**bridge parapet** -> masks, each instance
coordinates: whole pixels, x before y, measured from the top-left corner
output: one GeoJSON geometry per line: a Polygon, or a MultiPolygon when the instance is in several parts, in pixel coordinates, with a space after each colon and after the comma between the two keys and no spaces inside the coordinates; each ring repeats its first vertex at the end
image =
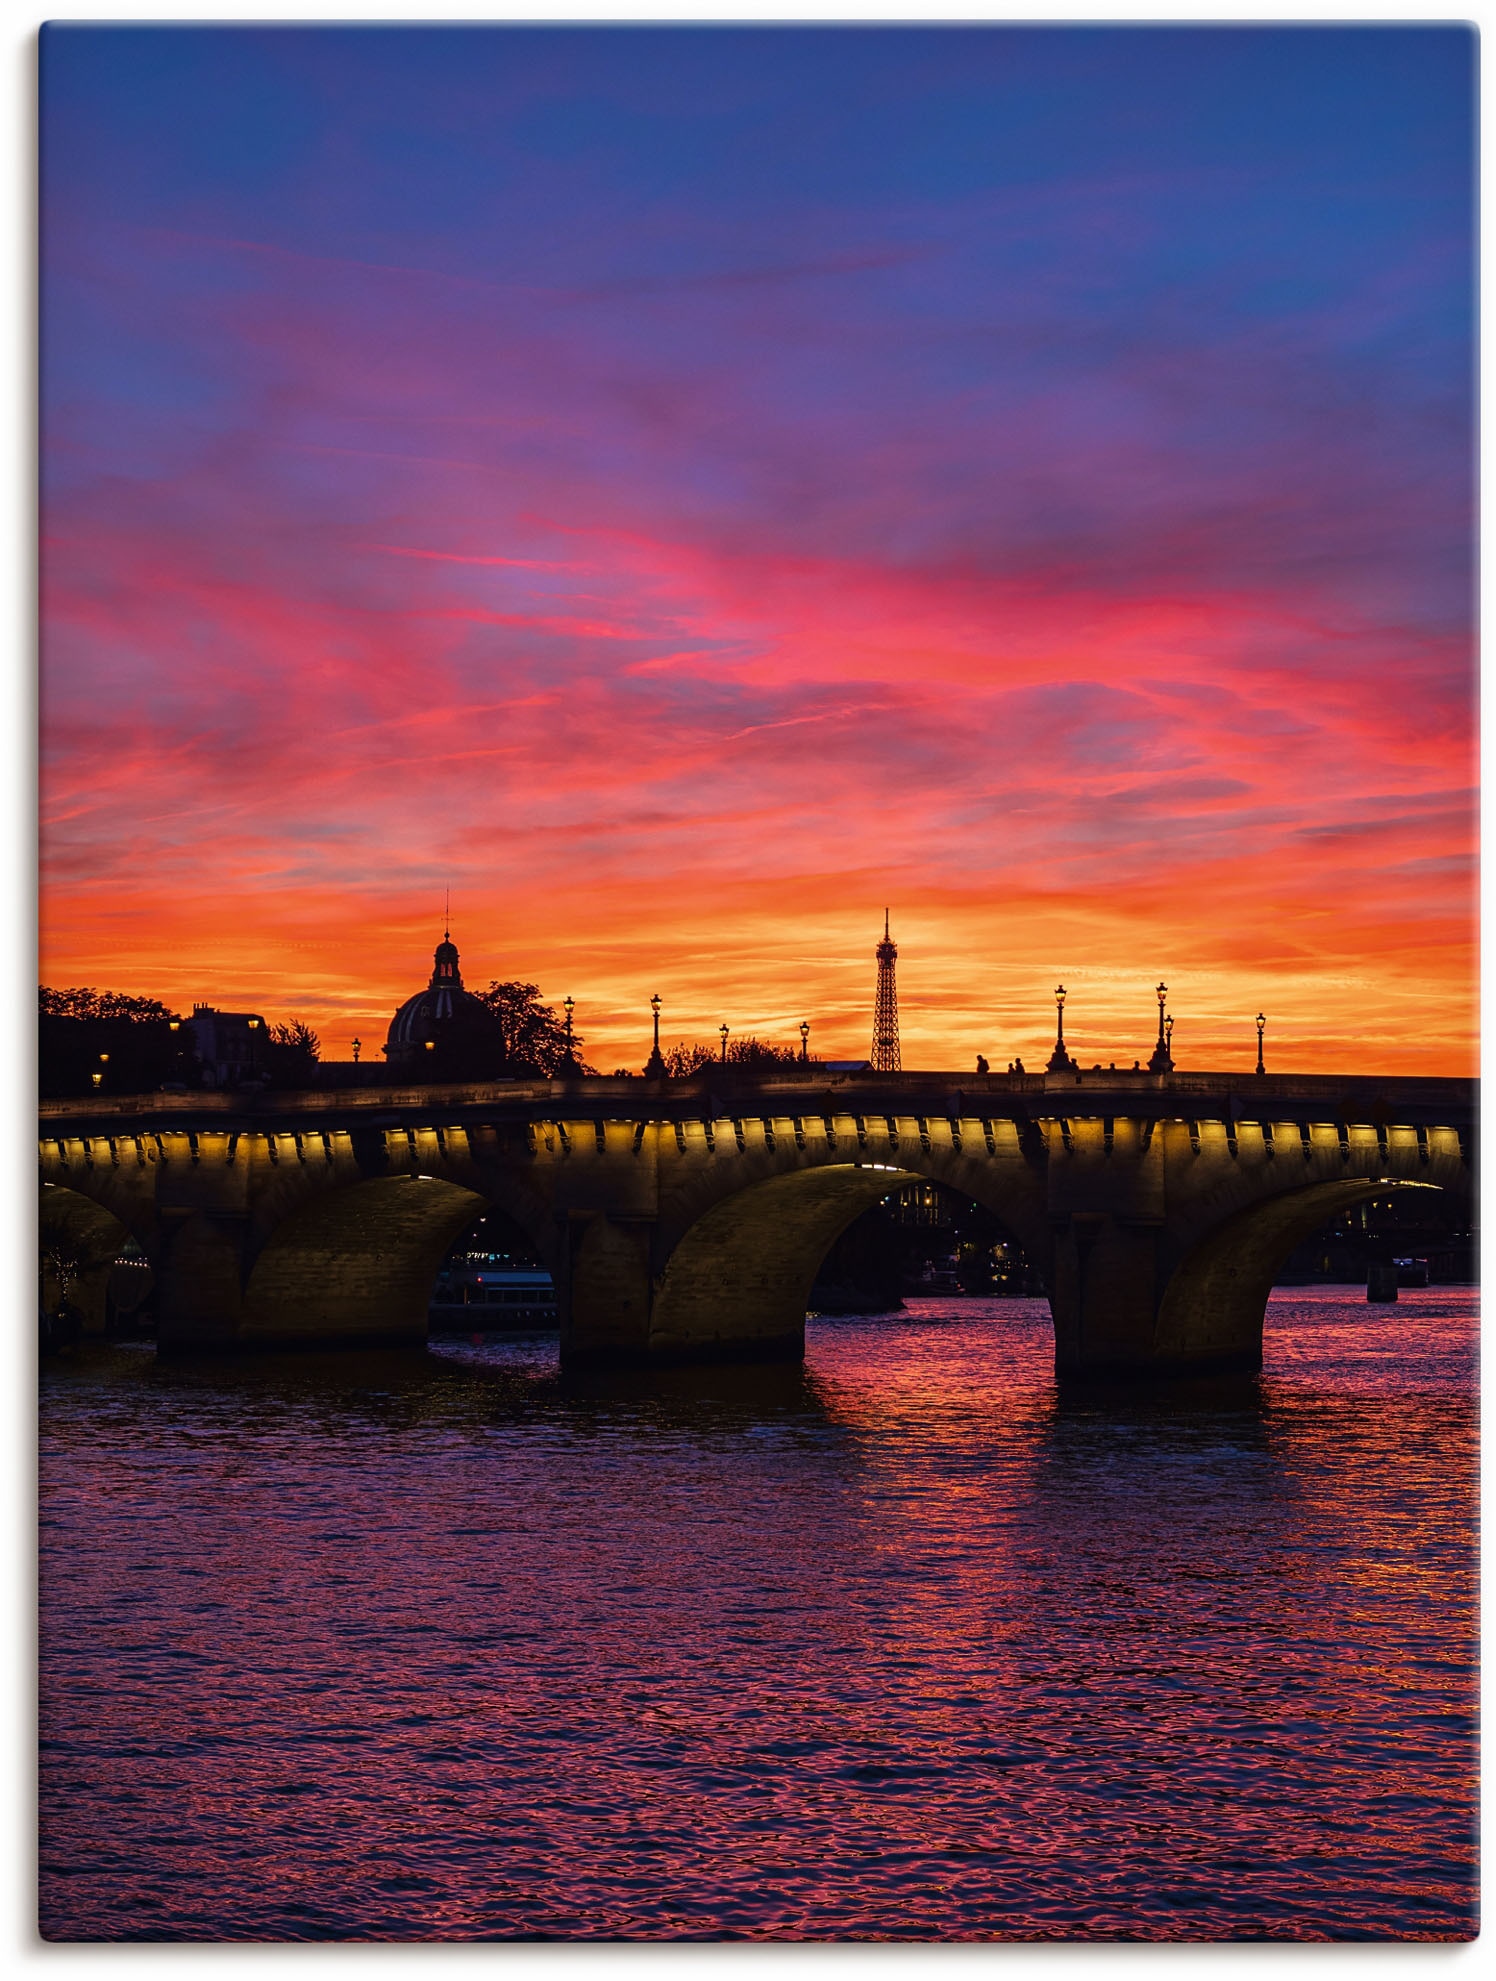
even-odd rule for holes
{"type": "Polygon", "coordinates": [[[475,1113],[517,1119],[671,1120],[762,1116],[769,1102],[776,1117],[848,1112],[1041,1118],[1069,1113],[1133,1115],[1143,1118],[1249,1118],[1268,1105],[1282,1107],[1285,1120],[1312,1106],[1324,1110],[1316,1119],[1439,1119],[1445,1125],[1466,1126],[1476,1117],[1478,1081],[1444,1078],[1198,1072],[1159,1075],[1107,1071],[1058,1075],[979,1075],[945,1072],[745,1078],[706,1073],[680,1080],[601,1078],[414,1086],[239,1090],[87,1096],[43,1101],[39,1110],[41,1133],[131,1132],[132,1122],[151,1128],[298,1124],[333,1115],[376,1121],[384,1117],[458,1118],[475,1113]]]}

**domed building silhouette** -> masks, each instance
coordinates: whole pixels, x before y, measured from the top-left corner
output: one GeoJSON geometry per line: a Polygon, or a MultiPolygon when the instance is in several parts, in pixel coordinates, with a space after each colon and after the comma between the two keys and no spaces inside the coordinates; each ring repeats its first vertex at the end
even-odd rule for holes
{"type": "Polygon", "coordinates": [[[383,1050],[391,1068],[416,1077],[494,1078],[505,1069],[505,1043],[499,1019],[489,1006],[462,986],[459,952],[446,929],[434,953],[434,967],[428,986],[404,1002],[394,1014],[383,1050]]]}

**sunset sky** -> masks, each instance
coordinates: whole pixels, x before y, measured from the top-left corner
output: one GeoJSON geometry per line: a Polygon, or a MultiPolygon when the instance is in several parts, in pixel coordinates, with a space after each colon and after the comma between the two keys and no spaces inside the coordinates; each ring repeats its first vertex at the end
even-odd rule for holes
{"type": "Polygon", "coordinates": [[[1444,1073],[1473,1071],[1472,36],[1461,30],[427,31],[50,29],[43,32],[43,978],[308,1019],[330,1056],[381,1043],[393,1007],[428,977],[446,888],[468,985],[519,976],[576,1005],[593,1063],[642,1065],[657,990],[666,1041],[751,1032],[846,1057],[869,1050],[876,939],[891,908],[906,1066],[1043,1061],[1063,978],[1067,1034],[1082,1064],[1147,1057],[1166,978],[1182,1067],[1251,1067],[1262,1007],[1270,1067],[1444,1073]]]}

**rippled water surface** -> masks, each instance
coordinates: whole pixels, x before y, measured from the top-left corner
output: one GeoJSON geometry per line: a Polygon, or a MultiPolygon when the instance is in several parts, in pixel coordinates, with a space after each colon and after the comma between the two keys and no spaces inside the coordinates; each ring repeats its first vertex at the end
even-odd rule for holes
{"type": "Polygon", "coordinates": [[[446,1346],[426,1357],[158,1368],[148,1348],[97,1349],[47,1367],[42,1413],[42,1930],[59,1938],[881,1937],[1466,1937],[1473,1929],[1473,1294],[1431,1288],[1385,1309],[1327,1290],[1274,1297],[1261,1383],[1072,1402],[1054,1393],[1048,1312],[1040,1302],[921,1301],[900,1317],[812,1322],[805,1369],[690,1372],[562,1387],[552,1335],[446,1346]]]}

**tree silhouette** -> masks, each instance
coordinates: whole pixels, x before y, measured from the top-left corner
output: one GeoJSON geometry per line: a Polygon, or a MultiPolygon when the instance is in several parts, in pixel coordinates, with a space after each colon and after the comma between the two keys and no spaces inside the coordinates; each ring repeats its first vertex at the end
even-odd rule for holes
{"type": "Polygon", "coordinates": [[[697,1043],[688,1046],[685,1042],[679,1042],[663,1054],[666,1073],[670,1078],[684,1078],[712,1064],[717,1057],[708,1046],[697,1043]]]}
{"type": "MultiPolygon", "coordinates": [[[[564,1021],[557,1016],[553,1007],[540,1001],[537,985],[518,981],[491,981],[488,990],[474,993],[498,1018],[503,1036],[507,1069],[511,1074],[530,1072],[547,1078],[555,1076],[567,1066],[567,1035],[564,1021]]],[[[573,1031],[571,1042],[574,1069],[585,1074],[595,1071],[582,1060],[582,1035],[573,1031]]]]}
{"type": "Polygon", "coordinates": [[[317,1034],[302,1021],[293,1020],[268,1028],[267,1068],[275,1086],[288,1086],[302,1080],[310,1080],[320,1056],[320,1042],[317,1034]]]}
{"type": "Polygon", "coordinates": [[[170,1019],[174,1014],[158,1000],[111,992],[99,992],[87,987],[78,987],[59,990],[39,986],[39,1015],[44,1018],[63,1018],[81,1020],[143,1022],[170,1019]]]}
{"type": "Polygon", "coordinates": [[[124,1093],[152,1091],[165,1084],[194,1084],[198,1068],[190,1031],[161,1001],[80,986],[59,990],[42,986],[38,995],[39,1089],[44,1098],[93,1092],[124,1093]]]}
{"type": "MultiPolygon", "coordinates": [[[[751,1037],[729,1042],[726,1058],[728,1067],[747,1072],[797,1067],[802,1064],[799,1048],[791,1046],[778,1046],[751,1037]]],[[[663,1054],[667,1076],[675,1078],[687,1077],[712,1065],[722,1063],[721,1052],[699,1042],[690,1044],[682,1041],[663,1054]]],[[[819,1061],[812,1059],[808,1064],[819,1065],[819,1061]]]]}

